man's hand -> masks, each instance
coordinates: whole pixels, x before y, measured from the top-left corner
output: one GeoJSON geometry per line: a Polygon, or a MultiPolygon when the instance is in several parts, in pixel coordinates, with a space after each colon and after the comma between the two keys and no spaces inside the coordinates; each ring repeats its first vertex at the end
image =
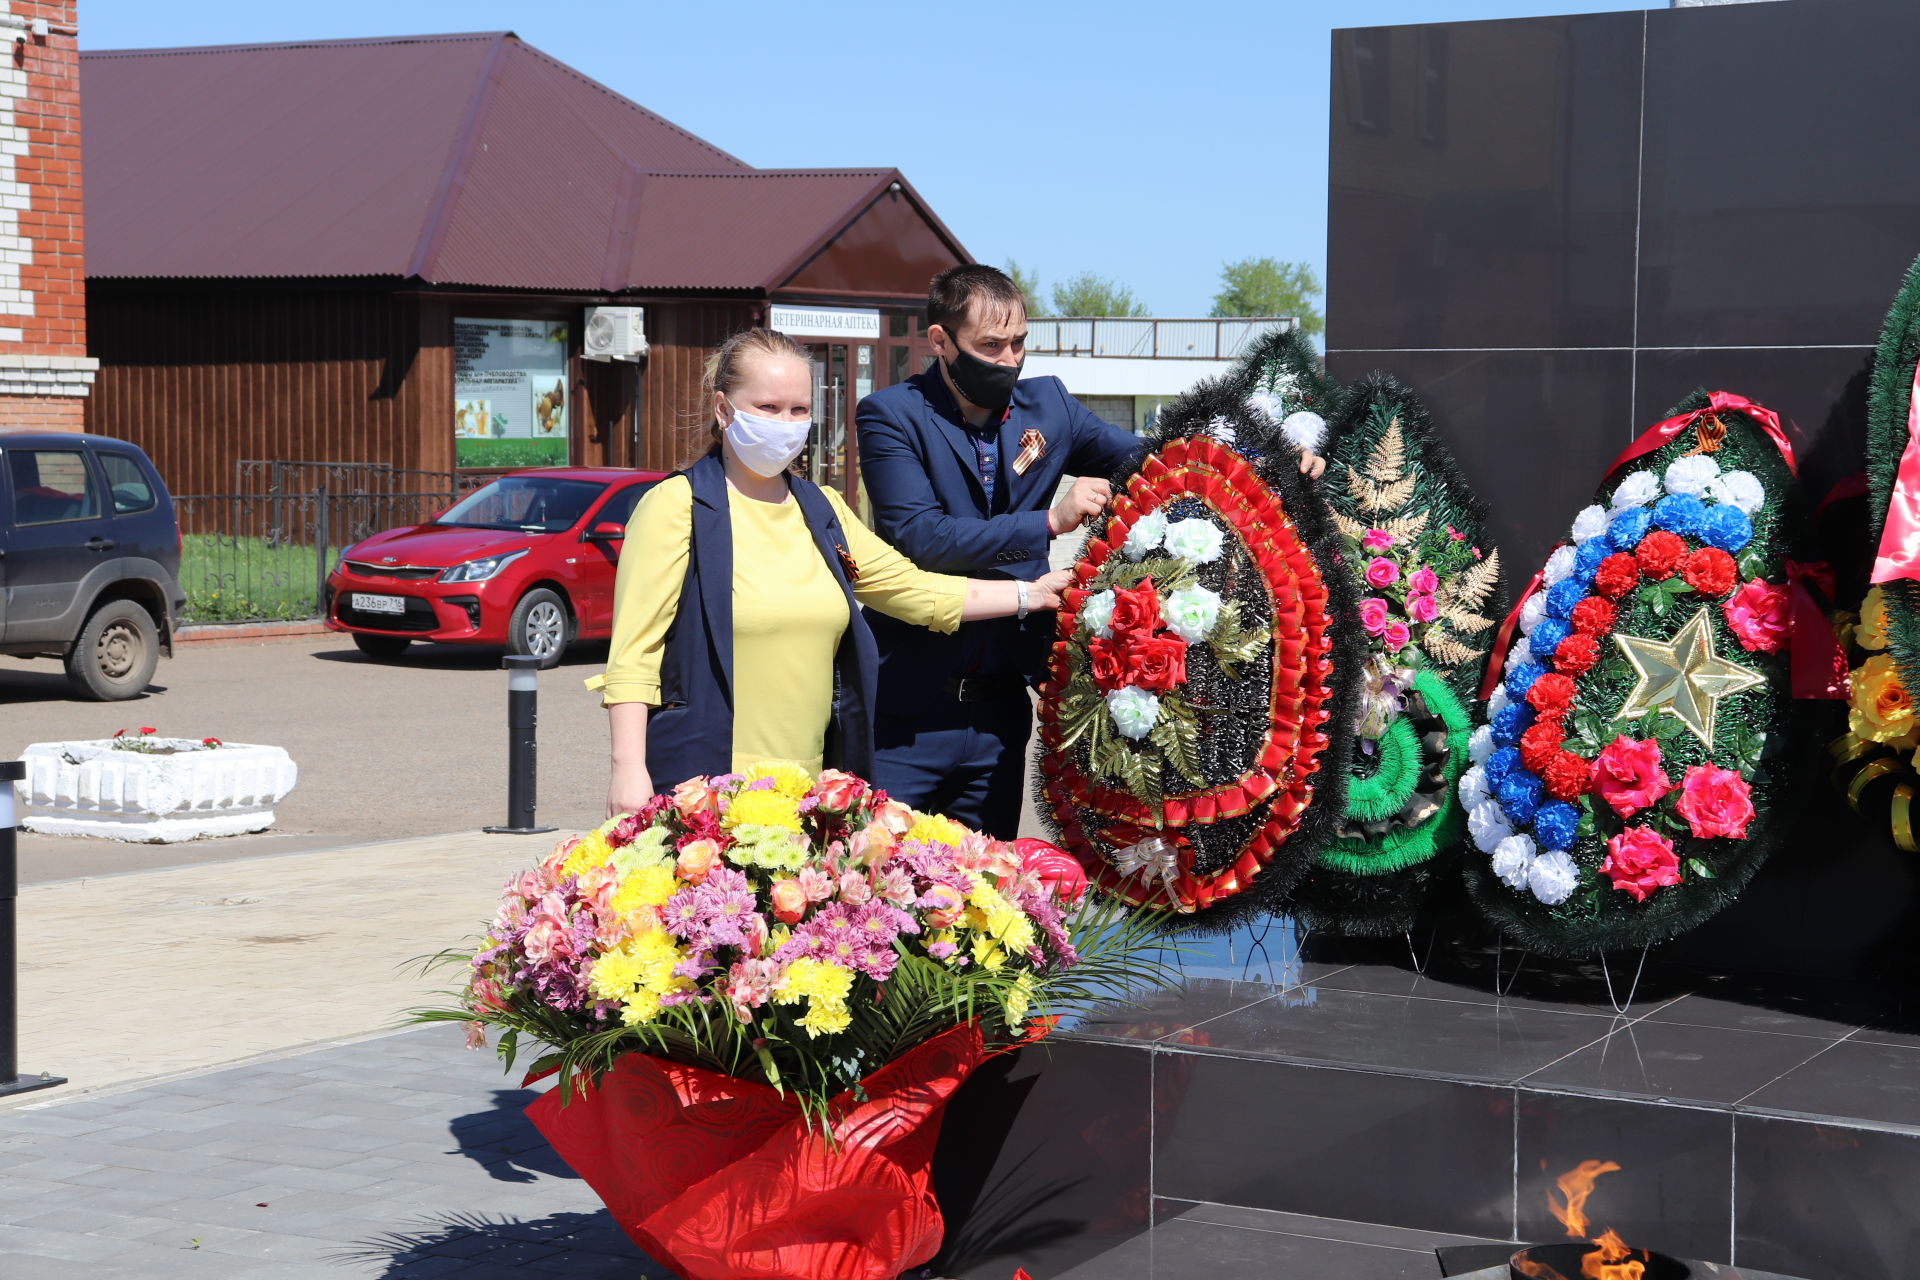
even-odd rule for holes
{"type": "Polygon", "coordinates": [[[1300,454],[1299,470],[1302,475],[1312,479],[1318,479],[1324,474],[1327,464],[1325,457],[1303,449],[1300,454]]]}
{"type": "Polygon", "coordinates": [[[1051,535],[1058,537],[1075,530],[1087,519],[1099,515],[1105,508],[1111,496],[1111,486],[1106,479],[1082,476],[1076,479],[1049,511],[1048,522],[1051,535]]]}

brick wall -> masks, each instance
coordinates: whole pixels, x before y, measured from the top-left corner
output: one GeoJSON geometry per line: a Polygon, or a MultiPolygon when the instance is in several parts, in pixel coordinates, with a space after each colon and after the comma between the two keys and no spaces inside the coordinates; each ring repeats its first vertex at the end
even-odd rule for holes
{"type": "Polygon", "coordinates": [[[98,363],[86,357],[86,341],[77,30],[75,0],[0,0],[0,428],[83,430],[84,404],[98,363]]]}

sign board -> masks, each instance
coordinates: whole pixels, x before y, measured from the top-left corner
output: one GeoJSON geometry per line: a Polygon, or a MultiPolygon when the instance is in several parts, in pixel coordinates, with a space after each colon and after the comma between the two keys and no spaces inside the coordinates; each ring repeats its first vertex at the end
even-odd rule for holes
{"type": "Polygon", "coordinates": [[[457,318],[453,321],[455,462],[459,468],[565,465],[569,462],[569,415],[567,411],[568,326],[563,322],[457,318]]]}
{"type": "Polygon", "coordinates": [[[769,327],[795,337],[836,338],[867,340],[877,340],[881,333],[879,310],[788,306],[776,304],[770,308],[769,327]]]}

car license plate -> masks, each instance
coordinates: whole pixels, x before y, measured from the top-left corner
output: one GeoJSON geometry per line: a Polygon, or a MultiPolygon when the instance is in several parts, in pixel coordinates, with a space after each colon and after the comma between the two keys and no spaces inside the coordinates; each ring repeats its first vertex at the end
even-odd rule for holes
{"type": "Polygon", "coordinates": [[[399,596],[376,594],[352,593],[351,600],[354,609],[361,612],[399,615],[405,613],[405,599],[399,596]]]}

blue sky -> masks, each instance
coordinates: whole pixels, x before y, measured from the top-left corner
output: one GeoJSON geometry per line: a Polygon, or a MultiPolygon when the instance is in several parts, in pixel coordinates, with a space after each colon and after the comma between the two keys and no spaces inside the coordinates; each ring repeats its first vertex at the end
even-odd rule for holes
{"type": "Polygon", "coordinates": [[[1087,269],[1127,283],[1159,316],[1205,315],[1224,261],[1260,254],[1324,265],[1329,32],[1344,27],[1645,8],[1642,4],[1541,0],[1188,0],[1184,3],[1074,0],[982,5],[840,0],[818,5],[760,0],[545,0],[335,0],[322,6],[239,0],[81,0],[82,48],[133,48],[505,29],[752,164],[765,167],[899,166],[976,257],[999,265],[1014,257],[1048,283],[1087,269]]]}

